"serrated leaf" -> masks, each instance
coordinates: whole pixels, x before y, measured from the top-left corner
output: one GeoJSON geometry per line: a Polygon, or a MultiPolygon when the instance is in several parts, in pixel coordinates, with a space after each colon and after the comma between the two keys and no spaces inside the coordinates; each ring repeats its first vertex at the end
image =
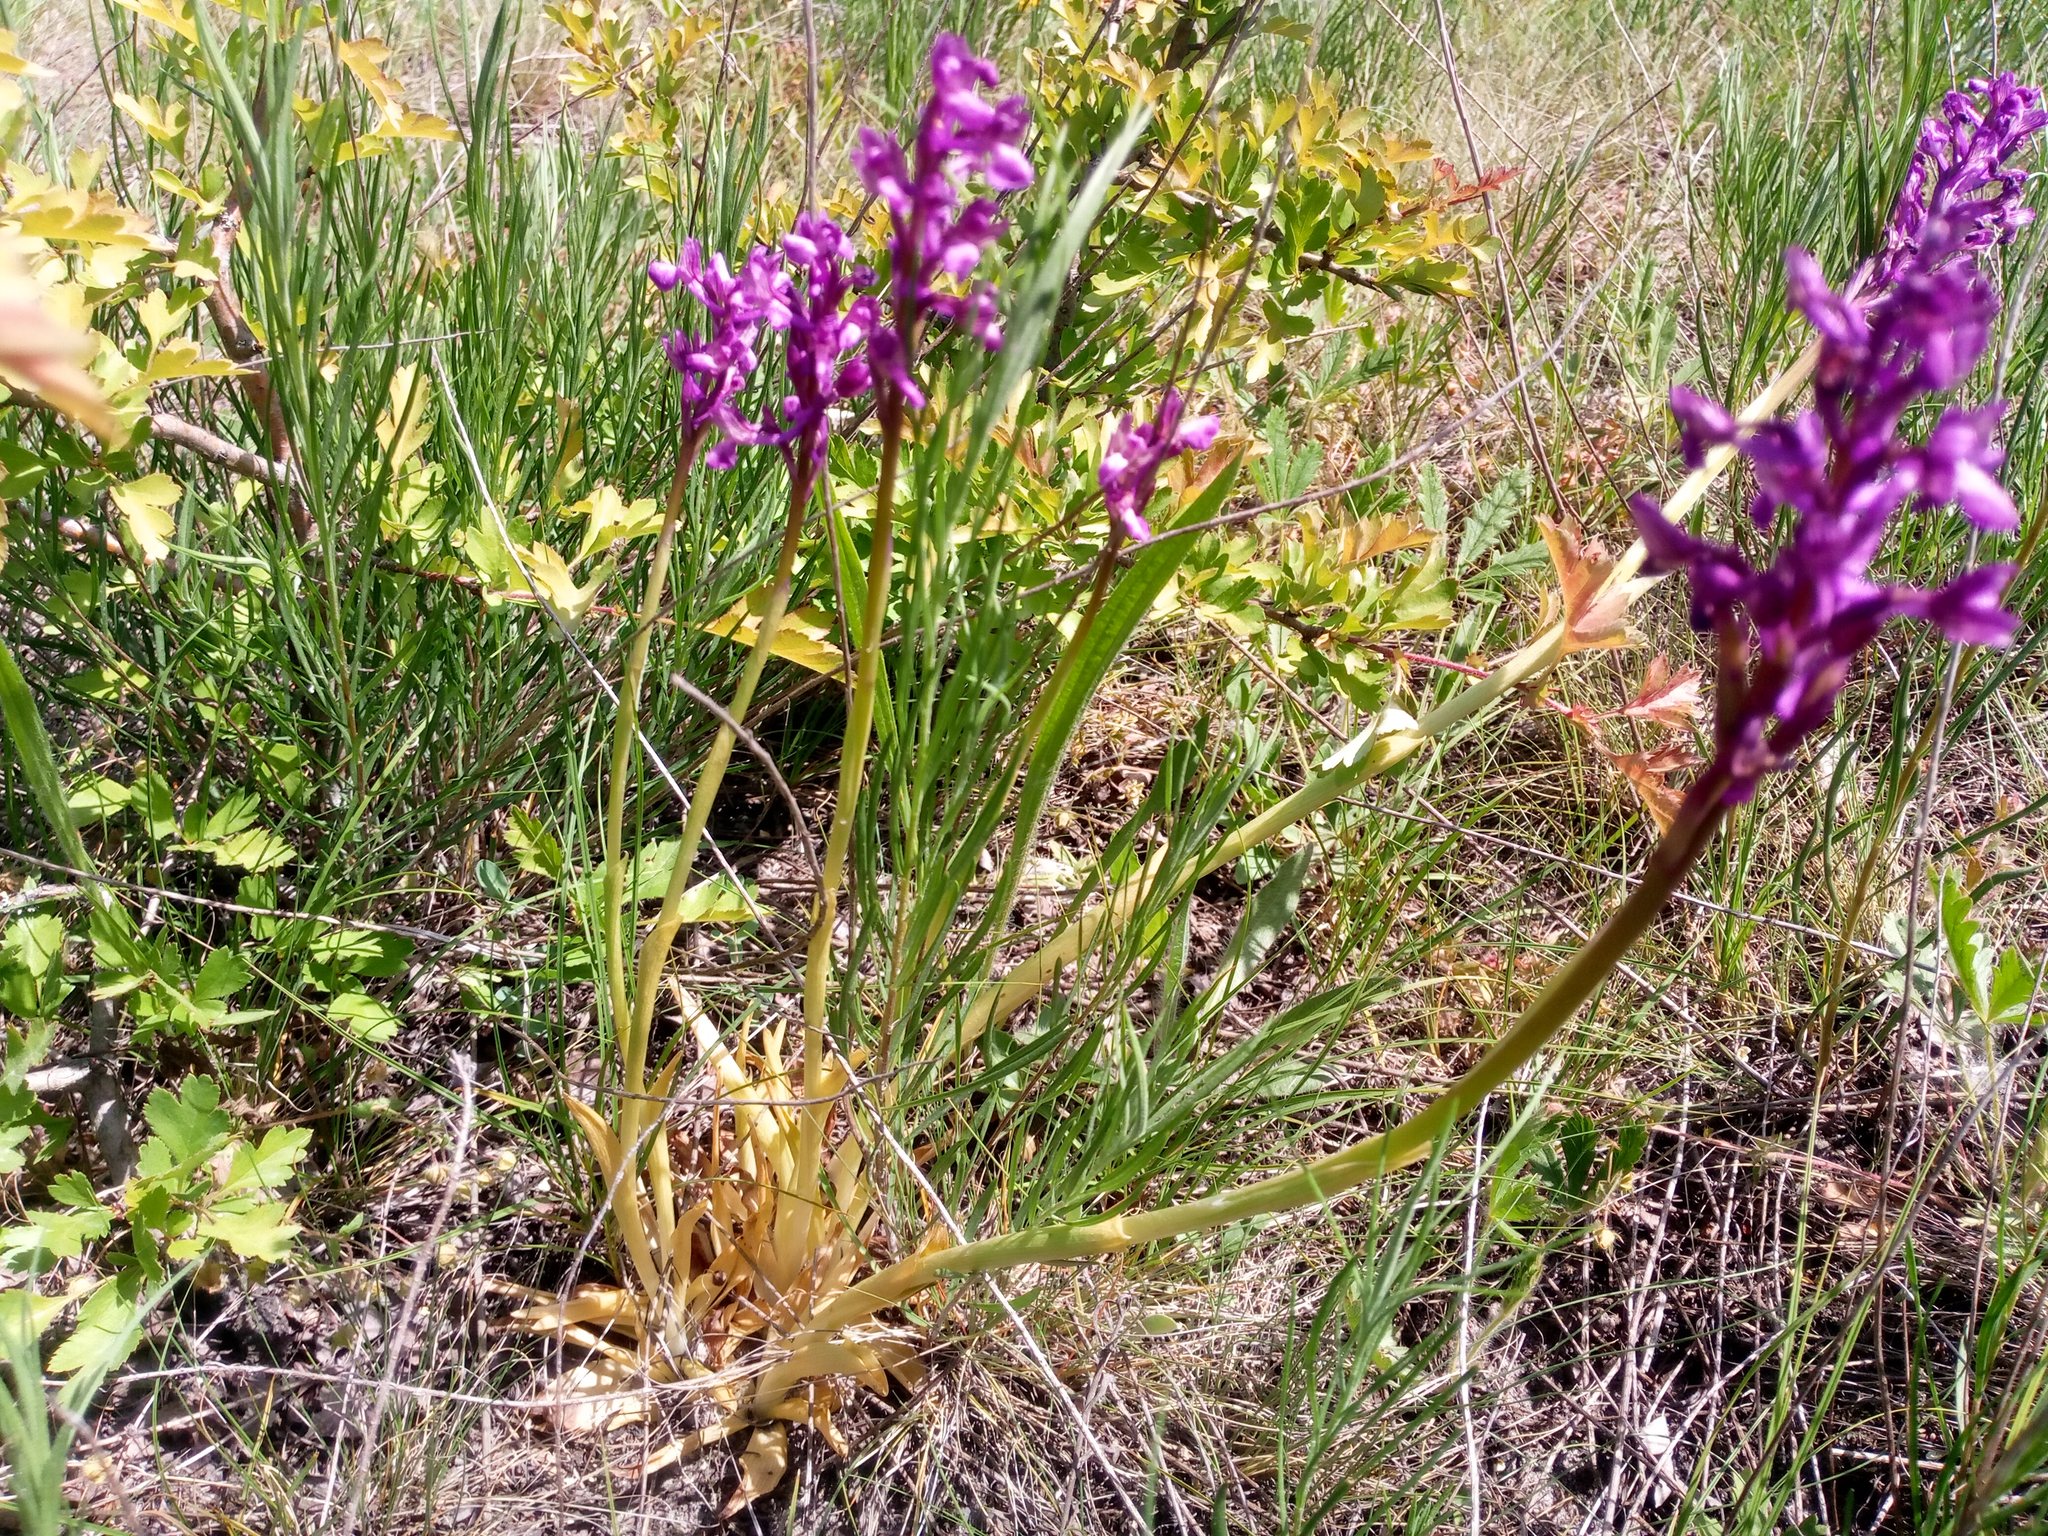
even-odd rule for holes
{"type": "Polygon", "coordinates": [[[572,563],[579,563],[595,551],[609,548],[616,543],[657,534],[663,525],[664,515],[652,497],[640,498],[628,503],[609,483],[600,483],[591,493],[566,509],[569,515],[587,518],[585,533],[572,563]]]}
{"type": "Polygon", "coordinates": [[[1599,1140],[1599,1126],[1584,1112],[1574,1112],[1563,1120],[1556,1131],[1565,1179],[1565,1192],[1575,1198],[1584,1197],[1592,1181],[1599,1140]]]}
{"type": "Polygon", "coordinates": [[[144,1107],[144,1118],[171,1167],[183,1166],[210,1157],[224,1145],[234,1129],[232,1117],[219,1109],[219,1087],[211,1078],[195,1075],[186,1078],[175,1095],[161,1086],[151,1092],[144,1107]]]}
{"type": "Polygon", "coordinates": [[[538,817],[521,807],[513,807],[509,812],[504,837],[518,867],[529,872],[557,880],[561,879],[567,867],[562,844],[538,817]]]}
{"type": "Polygon", "coordinates": [[[1481,561],[1500,543],[1520,516],[1528,496],[1530,481],[1528,469],[1518,465],[1507,470],[1467,512],[1452,569],[1461,572],[1481,561]]]}
{"type": "MultiPolygon", "coordinates": [[[[822,675],[836,677],[843,673],[844,659],[831,618],[821,610],[807,607],[787,610],[779,624],[770,648],[771,654],[822,675]]],[[[747,594],[724,614],[700,626],[705,632],[725,638],[749,649],[758,641],[760,617],[770,591],[765,585],[747,594]]]]}
{"type": "Polygon", "coordinates": [[[1434,630],[1448,627],[1454,620],[1455,585],[1445,569],[1439,546],[1420,562],[1409,568],[1387,592],[1382,602],[1379,623],[1382,628],[1410,630],[1434,630]]]}
{"type": "Polygon", "coordinates": [[[260,874],[290,863],[297,855],[292,845],[277,833],[262,828],[252,827],[225,837],[204,839],[187,844],[192,850],[207,853],[224,867],[241,869],[260,874]]]}
{"type": "Polygon", "coordinates": [[[1666,658],[1660,653],[1649,662],[1641,687],[1620,713],[1627,718],[1651,721],[1679,728],[1689,727],[1697,718],[1703,701],[1701,690],[1703,675],[1698,669],[1689,667],[1673,673],[1666,658]]]}
{"type": "Polygon", "coordinates": [[[1596,740],[1595,744],[1602,754],[1626,779],[1635,791],[1660,833],[1669,831],[1683,802],[1683,792],[1671,782],[1671,776],[1697,765],[1700,760],[1687,743],[1675,743],[1650,751],[1638,753],[1614,753],[1596,740]]]}
{"type": "Polygon", "coordinates": [[[289,1206],[282,1201],[266,1201],[241,1210],[214,1208],[201,1217],[194,1228],[198,1236],[226,1245],[242,1258],[276,1263],[289,1256],[291,1241],[302,1229],[289,1219],[289,1206]]]}
{"type": "Polygon", "coordinates": [[[189,109],[184,103],[175,101],[167,107],[152,96],[137,97],[123,92],[114,92],[111,98],[114,105],[141,128],[149,138],[168,148],[176,149],[182,146],[190,123],[189,109]]]}
{"type": "Polygon", "coordinates": [[[130,1269],[103,1280],[80,1306],[78,1318],[69,1336],[53,1353],[48,1367],[56,1375],[102,1376],[126,1361],[139,1340],[144,1309],[141,1297],[141,1276],[130,1269]]]}
{"type": "Polygon", "coordinates": [[[568,563],[545,541],[537,541],[518,550],[518,557],[501,596],[528,593],[538,597],[568,625],[574,627],[588,612],[613,570],[610,560],[602,561],[587,583],[579,584],[568,563]]]}
{"type": "Polygon", "coordinates": [[[1939,897],[1942,936],[1956,974],[1958,984],[1979,1018],[1990,1020],[1989,978],[1979,942],[1981,924],[1974,918],[1974,902],[1967,888],[1954,872],[1945,870],[1942,875],[1939,897]]]}
{"type": "Polygon", "coordinates": [[[678,905],[678,919],[685,923],[737,922],[750,919],[754,910],[746,892],[725,875],[719,873],[686,890],[678,905]]]}
{"type": "Polygon", "coordinates": [[[1654,578],[1634,577],[1618,582],[1612,581],[1616,561],[1599,541],[1583,543],[1575,526],[1539,518],[1539,527],[1559,584],[1559,593],[1546,599],[1545,622],[1561,622],[1564,629],[1563,653],[1623,647],[1634,643],[1626,622],[1632,598],[1654,584],[1654,578]]]}
{"type": "Polygon", "coordinates": [[[1418,472],[1417,503],[1418,512],[1425,527],[1438,534],[1445,534],[1448,529],[1449,508],[1448,499],[1439,469],[1434,463],[1424,463],[1418,472]]]}
{"type": "Polygon", "coordinates": [[[109,494],[123,517],[133,545],[148,562],[161,562],[170,552],[170,539],[176,528],[176,520],[170,509],[176,506],[182,497],[182,489],[176,481],[162,472],[155,472],[133,481],[113,486],[109,494]]]}
{"type": "Polygon", "coordinates": [[[2042,984],[2042,963],[2031,961],[2015,948],[2001,955],[1989,987],[1985,1015],[1987,1022],[1999,1024],[2025,1022],[2030,1004],[2034,1004],[2042,984]]]}
{"type": "Polygon", "coordinates": [[[223,945],[210,953],[193,980],[192,993],[195,998],[208,1003],[221,1003],[227,1001],[253,978],[253,972],[234,947],[223,945]]]}
{"type": "Polygon", "coordinates": [[[0,1262],[14,1269],[47,1268],[50,1262],[80,1257],[86,1244],[104,1238],[111,1229],[111,1217],[105,1210],[97,1207],[90,1209],[60,1209],[38,1208],[27,1211],[24,1221],[0,1232],[0,1262]]]}
{"type": "Polygon", "coordinates": [[[189,379],[234,377],[244,371],[227,358],[205,356],[198,342],[183,337],[167,340],[153,351],[146,366],[135,382],[146,385],[189,379]]]}

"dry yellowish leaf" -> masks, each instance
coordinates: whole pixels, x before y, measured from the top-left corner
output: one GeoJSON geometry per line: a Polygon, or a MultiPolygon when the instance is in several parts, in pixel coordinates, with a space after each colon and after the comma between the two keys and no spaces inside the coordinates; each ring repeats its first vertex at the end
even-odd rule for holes
{"type": "Polygon", "coordinates": [[[46,296],[11,245],[0,246],[0,380],[26,391],[108,441],[125,437],[99,383],[83,367],[96,351],[90,337],[52,314],[46,296]]]}

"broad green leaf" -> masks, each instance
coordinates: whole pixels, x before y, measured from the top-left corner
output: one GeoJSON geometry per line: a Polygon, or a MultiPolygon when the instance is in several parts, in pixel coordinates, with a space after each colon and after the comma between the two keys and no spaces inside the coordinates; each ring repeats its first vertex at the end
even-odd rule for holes
{"type": "Polygon", "coordinates": [[[1295,919],[1312,861],[1312,851],[1304,848],[1286,858],[1246,904],[1244,913],[1225,955],[1224,964],[1196,1007],[1197,1017],[1204,1017],[1234,996],[1256,976],[1271,950],[1295,919]]]}
{"type": "Polygon", "coordinates": [[[177,836],[179,828],[174,799],[169,784],[152,769],[138,776],[131,787],[131,804],[139,810],[151,838],[163,839],[177,836]]]}
{"type": "Polygon", "coordinates": [[[62,920],[46,913],[18,916],[0,936],[0,1009],[24,1019],[43,1019],[53,1014],[72,984],[63,971],[63,949],[67,934],[62,920]]]}
{"type": "MultiPolygon", "coordinates": [[[[665,890],[680,849],[680,839],[661,839],[635,849],[628,862],[628,876],[622,886],[622,900],[629,906],[660,898],[665,890]]],[[[569,895],[579,910],[591,911],[601,904],[610,861],[606,860],[570,884],[569,895]]]]}
{"type": "Polygon", "coordinates": [[[312,1134],[310,1128],[275,1126],[267,1129],[259,1143],[252,1147],[246,1142],[236,1142],[230,1153],[227,1188],[231,1190],[250,1188],[275,1189],[287,1182],[308,1148],[312,1134]]]}
{"type": "Polygon", "coordinates": [[[251,790],[238,790],[225,797],[192,831],[194,838],[217,840],[232,836],[251,826],[257,820],[262,808],[260,798],[251,790]]]}
{"type": "Polygon", "coordinates": [[[746,892],[724,874],[711,877],[686,890],[679,904],[679,920],[686,923],[735,922],[749,919],[754,913],[746,892]]]}
{"type": "Polygon", "coordinates": [[[139,1340],[145,1306],[141,1299],[141,1276],[131,1269],[107,1278],[83,1301],[73,1331],[51,1356],[48,1368],[57,1375],[103,1375],[125,1362],[139,1340]]]}
{"type": "Polygon", "coordinates": [[[28,496],[48,473],[48,465],[25,445],[14,441],[0,441],[0,499],[17,500],[28,496]]]}
{"type": "Polygon", "coordinates": [[[330,998],[326,1011],[328,1020],[364,1043],[379,1044],[389,1041],[397,1032],[401,1022],[398,1016],[381,1001],[361,991],[343,991],[330,998]]]}
{"type": "Polygon", "coordinates": [[[77,824],[99,823],[110,819],[130,805],[133,792],[131,787],[101,774],[87,774],[73,783],[67,795],[67,804],[77,824]]]}
{"type": "Polygon", "coordinates": [[[333,992],[341,989],[346,977],[390,978],[402,973],[413,951],[413,941],[402,935],[356,928],[324,928],[311,939],[308,948],[308,973],[315,984],[333,992]]]}

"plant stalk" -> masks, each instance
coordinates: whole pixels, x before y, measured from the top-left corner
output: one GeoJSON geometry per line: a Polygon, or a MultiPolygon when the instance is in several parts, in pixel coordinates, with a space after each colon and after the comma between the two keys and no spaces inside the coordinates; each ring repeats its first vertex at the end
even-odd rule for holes
{"type": "Polygon", "coordinates": [[[824,1209],[819,1178],[824,1129],[831,1109],[825,1098],[825,1014],[838,901],[859,806],[878,691],[883,631],[886,623],[893,565],[893,517],[904,423],[902,398],[891,389],[883,393],[877,412],[882,441],[859,649],[842,748],[833,814],[828,832],[807,948],[803,987],[802,1081],[805,1104],[800,1113],[794,1199],[788,1200],[779,1216],[775,1251],[787,1274],[800,1262],[814,1214],[824,1209]]]}
{"type": "MultiPolygon", "coordinates": [[[[662,525],[652,553],[646,588],[637,614],[619,691],[610,758],[610,773],[602,834],[602,849],[605,865],[602,900],[608,986],[614,1030],[629,1031],[631,1015],[626,959],[624,812],[638,729],[638,704],[654,624],[665,592],[670,557],[689,477],[703,433],[690,431],[682,438],[662,525]]],[[[644,1070],[636,1076],[628,1063],[622,1087],[630,1094],[644,1093],[644,1070]]],[[[622,1059],[626,1039],[621,1035],[622,1059]]]]}
{"type": "MultiPolygon", "coordinates": [[[[646,1061],[662,975],[674,941],[684,922],[682,910],[696,856],[737,740],[731,728],[721,723],[692,789],[676,857],[654,922],[640,949],[634,981],[630,1024],[622,1044],[625,1078],[630,1081],[646,1081],[646,1061]]],[[[744,718],[786,612],[812,479],[800,475],[792,481],[791,499],[773,580],[758,622],[757,635],[727,711],[734,720],[744,718]]],[[[687,1282],[688,1252],[676,1240],[677,1206],[665,1135],[658,1132],[648,1138],[648,1193],[655,1212],[657,1249],[667,1260],[678,1300],[687,1282]]],[[[623,1146],[639,1145],[642,1131],[664,1111],[656,1096],[621,1098],[617,1117],[623,1146]]]]}
{"type": "Polygon", "coordinates": [[[1426,1157],[1439,1138],[1488,1094],[1504,1085],[1568,1024],[1652,923],[1708,845],[1726,813],[1727,772],[1717,760],[1692,787],[1670,831],[1654,850],[1639,884],[1589,941],[1556,972],[1513,1027],[1426,1108],[1392,1128],[1286,1173],[1206,1197],[1130,1215],[1004,1234],[905,1259],[856,1284],[819,1310],[786,1359],[763,1375],[755,1401],[766,1411],[806,1377],[806,1350],[886,1306],[897,1304],[944,1278],[979,1274],[1024,1264],[1064,1262],[1187,1235],[1257,1216],[1318,1203],[1426,1157]]]}

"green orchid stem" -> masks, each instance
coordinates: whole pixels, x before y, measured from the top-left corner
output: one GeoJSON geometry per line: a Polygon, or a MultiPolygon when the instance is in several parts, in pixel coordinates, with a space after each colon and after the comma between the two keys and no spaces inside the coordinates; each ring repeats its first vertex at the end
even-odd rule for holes
{"type": "MultiPolygon", "coordinates": [[[[701,766],[692,790],[675,860],[653,925],[640,948],[634,980],[630,1023],[622,1041],[623,1082],[641,1085],[619,1100],[616,1118],[621,1147],[647,1146],[647,1192],[655,1215],[657,1252],[665,1256],[675,1283],[668,1298],[672,1306],[682,1300],[690,1254],[677,1244],[678,1209],[666,1137],[643,1134],[665,1107],[646,1091],[646,1062],[661,980],[675,938],[684,923],[683,908],[695,859],[737,740],[731,728],[722,723],[701,766]]],[[[773,647],[787,607],[814,475],[799,475],[792,480],[791,497],[775,573],[758,622],[757,635],[727,711],[732,719],[743,720],[773,647]]],[[[659,1317],[674,1343],[678,1321],[666,1307],[659,1317]]]]}
{"type": "MultiPolygon", "coordinates": [[[[689,888],[695,859],[737,740],[731,727],[720,725],[693,786],[675,860],[653,925],[641,946],[633,986],[631,1028],[622,1047],[628,1080],[644,1081],[646,1058],[662,973],[675,938],[683,925],[682,905],[689,888]]],[[[772,582],[757,622],[757,635],[726,712],[734,719],[743,721],[773,648],[787,608],[813,477],[805,476],[793,481],[787,518],[772,582]]]]}
{"type": "Polygon", "coordinates": [[[1651,925],[1710,842],[1726,811],[1727,776],[1717,761],[1691,789],[1672,828],[1653,852],[1639,884],[1586,945],[1558,970],[1508,1033],[1423,1110],[1392,1128],[1284,1174],[1203,1198],[1125,1216],[1027,1230],[954,1246],[906,1259],[854,1285],[816,1313],[804,1335],[792,1343],[789,1357],[763,1375],[756,1397],[757,1411],[768,1411],[810,1374],[808,1354],[832,1335],[949,1277],[969,1276],[1030,1264],[1065,1262],[1186,1236],[1258,1216],[1317,1204],[1425,1158],[1444,1135],[1485,1097],[1513,1078],[1566,1026],[1651,925]]]}
{"type": "MultiPolygon", "coordinates": [[[[703,434],[690,431],[682,438],[660,533],[651,556],[645,594],[636,616],[618,696],[602,840],[605,869],[602,899],[608,987],[614,1029],[628,1031],[631,1014],[626,963],[625,862],[623,849],[625,805],[638,733],[638,705],[652,634],[666,586],[670,557],[689,477],[703,434]]],[[[644,1093],[644,1082],[628,1074],[623,1085],[629,1093],[644,1093]]]]}
{"type": "Polygon", "coordinates": [[[830,1107],[824,1100],[825,1022],[833,935],[837,918],[839,896],[858,812],[878,692],[882,645],[893,570],[893,516],[904,425],[904,402],[893,389],[882,392],[877,411],[881,448],[866,590],[834,804],[808,938],[804,976],[802,1070],[805,1105],[800,1114],[794,1198],[784,1202],[776,1236],[777,1254],[794,1268],[810,1226],[812,1211],[824,1209],[819,1178],[824,1130],[830,1107]]]}

